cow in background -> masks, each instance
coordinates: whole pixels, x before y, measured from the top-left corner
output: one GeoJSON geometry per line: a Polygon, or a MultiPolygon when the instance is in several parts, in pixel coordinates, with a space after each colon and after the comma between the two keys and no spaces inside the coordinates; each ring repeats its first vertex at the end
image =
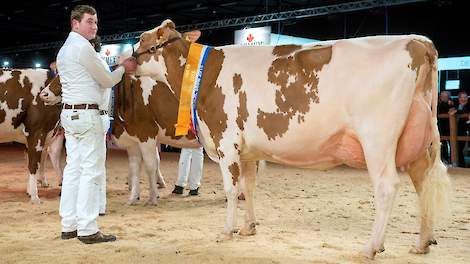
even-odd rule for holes
{"type": "MultiPolygon", "coordinates": [[[[38,97],[40,92],[52,79],[48,71],[43,69],[4,70],[0,69],[0,141],[1,143],[14,141],[25,144],[27,148],[27,154],[29,177],[27,185],[27,192],[31,198],[31,202],[36,204],[40,203],[37,187],[37,179],[42,180],[43,185],[47,185],[44,174],[44,166],[47,155],[45,148],[51,141],[57,124],[59,120],[60,106],[46,106],[38,97]]],[[[52,162],[55,170],[61,180],[60,158],[57,157],[57,148],[53,147],[51,153],[53,158],[52,162]]]]}
{"type": "MultiPolygon", "coordinates": [[[[371,236],[362,253],[370,259],[384,250],[385,229],[390,216],[400,179],[396,167],[406,167],[420,199],[420,233],[416,245],[410,250],[414,253],[428,253],[430,244],[436,244],[432,229],[441,216],[448,216],[450,183],[445,167],[440,159],[440,142],[436,116],[437,94],[437,53],[431,40],[421,36],[381,36],[320,42],[303,45],[259,46],[226,46],[213,48],[208,55],[201,82],[197,104],[197,133],[208,155],[220,164],[227,198],[227,218],[224,231],[225,238],[230,239],[237,228],[237,195],[241,186],[246,198],[246,214],[244,226],[240,230],[240,235],[255,235],[256,229],[253,202],[256,161],[265,160],[293,166],[327,169],[343,164],[358,168],[367,168],[373,184],[376,213],[371,236]]],[[[139,65],[136,74],[149,76],[165,84],[170,89],[162,93],[172,98],[176,106],[180,95],[182,79],[191,43],[177,31],[173,22],[167,19],[159,26],[142,34],[139,41],[134,47],[139,65]]],[[[175,106],[160,109],[162,115],[175,115],[175,106]]]]}
{"type": "MultiPolygon", "coordinates": [[[[128,183],[131,192],[127,203],[131,205],[135,204],[140,195],[140,168],[143,161],[149,180],[149,199],[146,204],[156,205],[158,195],[156,185],[164,187],[165,183],[160,171],[160,159],[156,144],[162,143],[177,147],[200,147],[192,134],[185,137],[174,137],[176,115],[161,115],[163,108],[174,106],[175,99],[167,94],[168,89],[163,84],[148,77],[138,77],[125,75],[122,81],[115,86],[114,107],[114,120],[112,124],[112,135],[116,143],[121,147],[126,148],[128,153],[129,167],[128,183]]],[[[60,82],[60,76],[58,76],[41,92],[41,99],[48,104],[56,104],[61,102],[62,88],[60,82]]]]}

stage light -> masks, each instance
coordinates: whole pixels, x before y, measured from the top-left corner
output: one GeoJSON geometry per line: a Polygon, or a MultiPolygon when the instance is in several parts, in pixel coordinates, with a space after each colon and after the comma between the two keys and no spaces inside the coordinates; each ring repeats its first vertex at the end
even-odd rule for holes
{"type": "Polygon", "coordinates": [[[4,67],[8,67],[10,65],[9,61],[3,61],[3,65],[4,67]]]}
{"type": "Polygon", "coordinates": [[[35,67],[38,68],[42,67],[41,66],[41,64],[39,63],[35,63],[35,67]]]}

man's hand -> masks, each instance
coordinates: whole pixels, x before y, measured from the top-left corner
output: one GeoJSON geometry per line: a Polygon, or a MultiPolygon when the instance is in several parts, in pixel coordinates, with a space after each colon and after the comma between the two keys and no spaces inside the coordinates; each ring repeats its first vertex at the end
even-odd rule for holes
{"type": "Polygon", "coordinates": [[[132,57],[130,57],[128,58],[122,62],[122,66],[124,66],[126,74],[127,73],[131,73],[135,72],[137,67],[137,63],[136,58],[132,57]]]}

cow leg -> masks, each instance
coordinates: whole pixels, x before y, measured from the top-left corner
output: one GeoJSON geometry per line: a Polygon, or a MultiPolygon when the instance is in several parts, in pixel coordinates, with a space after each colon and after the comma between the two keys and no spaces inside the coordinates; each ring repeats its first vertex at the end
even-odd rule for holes
{"type": "Polygon", "coordinates": [[[157,205],[158,194],[156,180],[156,176],[157,166],[156,162],[157,156],[156,143],[155,139],[149,139],[147,142],[138,144],[142,154],[143,160],[147,174],[149,178],[149,198],[145,205],[157,205]]]}
{"type": "Polygon", "coordinates": [[[384,251],[384,242],[386,227],[389,219],[400,180],[395,165],[395,148],[388,146],[385,148],[381,148],[376,145],[370,144],[370,150],[364,149],[368,170],[373,183],[375,205],[376,213],[372,231],[372,236],[362,252],[368,258],[373,259],[376,254],[384,251]],[[381,149],[386,151],[381,152],[381,149]]]}
{"type": "Polygon", "coordinates": [[[224,186],[224,190],[226,194],[227,202],[227,216],[223,234],[223,240],[231,239],[233,237],[233,233],[237,231],[237,211],[239,188],[239,177],[241,174],[240,158],[237,153],[235,149],[233,149],[230,154],[228,151],[218,151],[225,153],[219,162],[223,178],[224,186]]]}
{"type": "Polygon", "coordinates": [[[129,168],[128,177],[128,184],[130,192],[130,195],[127,202],[127,205],[135,205],[139,198],[140,192],[140,169],[142,158],[142,153],[137,145],[131,145],[127,147],[128,157],[129,168]]]}
{"type": "Polygon", "coordinates": [[[64,134],[57,134],[53,139],[51,143],[47,149],[51,162],[55,172],[58,179],[58,185],[61,186],[62,184],[63,174],[63,170],[60,164],[61,157],[63,146],[64,138],[64,134]]]}
{"type": "Polygon", "coordinates": [[[39,130],[31,133],[27,138],[28,163],[29,175],[28,188],[28,192],[31,198],[31,203],[40,204],[41,202],[38,196],[37,181],[36,175],[40,166],[41,156],[44,146],[46,135],[39,130]]]}
{"type": "MultiPolygon", "coordinates": [[[[156,151],[155,161],[156,167],[156,172],[157,182],[158,188],[164,188],[166,187],[166,183],[163,176],[162,175],[160,168],[160,164],[159,147],[156,151]]],[[[160,144],[156,144],[159,146],[160,146],[160,144]]]]}
{"type": "Polygon", "coordinates": [[[245,206],[246,210],[245,215],[245,221],[244,226],[240,230],[239,234],[243,236],[256,235],[256,227],[254,209],[254,191],[255,187],[256,167],[256,162],[252,161],[250,162],[242,162],[242,175],[240,183],[241,189],[244,194],[245,198],[245,206]]]}
{"type": "Polygon", "coordinates": [[[48,180],[47,182],[47,177],[45,172],[47,160],[47,149],[44,149],[41,153],[40,164],[38,170],[38,175],[37,179],[38,183],[40,183],[42,187],[46,188],[49,187],[48,180]]]}

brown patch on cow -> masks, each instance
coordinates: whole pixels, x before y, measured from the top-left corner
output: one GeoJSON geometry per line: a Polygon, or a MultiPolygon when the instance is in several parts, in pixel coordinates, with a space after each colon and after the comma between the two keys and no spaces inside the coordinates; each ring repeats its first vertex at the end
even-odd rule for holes
{"type": "Polygon", "coordinates": [[[163,56],[165,64],[167,69],[167,73],[166,77],[172,89],[175,93],[179,100],[184,70],[184,65],[180,65],[180,57],[188,58],[187,57],[189,50],[190,43],[185,41],[179,41],[172,44],[172,45],[167,47],[163,49],[163,56]]]}
{"type": "Polygon", "coordinates": [[[0,124],[4,122],[5,121],[6,113],[3,109],[0,109],[0,124]]]}
{"type": "Polygon", "coordinates": [[[216,82],[221,70],[225,56],[222,50],[212,49],[208,56],[205,68],[201,81],[200,93],[198,103],[197,111],[199,116],[205,123],[209,127],[210,135],[215,145],[215,150],[219,149],[221,139],[223,133],[227,128],[227,115],[224,111],[223,108],[225,100],[225,96],[222,92],[222,88],[218,86],[216,82]]]}
{"type": "Polygon", "coordinates": [[[156,138],[158,131],[158,127],[154,115],[147,105],[144,104],[144,100],[142,96],[143,90],[142,92],[141,82],[139,79],[135,80],[126,75],[122,81],[116,87],[117,90],[115,98],[115,112],[118,114],[119,118],[115,118],[115,122],[117,122],[116,127],[113,127],[113,133],[116,136],[122,134],[124,130],[130,135],[138,138],[140,142],[146,142],[147,140],[156,138]],[[125,121],[123,122],[119,119],[121,118],[125,121]]]}
{"type": "Polygon", "coordinates": [[[304,122],[304,115],[309,111],[311,103],[319,103],[318,90],[318,85],[319,81],[317,73],[322,67],[330,62],[332,55],[332,46],[315,46],[315,47],[299,50],[295,52],[292,56],[278,58],[274,60],[268,72],[268,81],[280,87],[275,94],[275,103],[278,108],[275,113],[269,113],[258,109],[257,123],[258,127],[262,128],[270,140],[274,140],[276,136],[282,137],[287,131],[289,126],[289,121],[296,115],[298,115],[297,122],[304,122]]]}
{"type": "Polygon", "coordinates": [[[237,74],[234,74],[233,78],[233,82],[234,90],[235,94],[237,94],[241,88],[242,84],[242,80],[241,75],[236,73],[237,74]]]}
{"type": "Polygon", "coordinates": [[[267,113],[262,111],[258,108],[257,123],[258,127],[262,128],[267,136],[269,140],[274,140],[276,136],[282,137],[283,134],[288,130],[289,122],[289,118],[286,114],[278,113],[267,113]]]}
{"type": "Polygon", "coordinates": [[[423,85],[424,90],[428,90],[432,89],[433,85],[433,81],[432,72],[437,70],[437,62],[436,64],[438,54],[432,42],[428,42],[420,40],[410,40],[406,46],[406,50],[409,52],[412,62],[407,66],[417,73],[416,80],[418,80],[420,69],[422,65],[427,64],[430,66],[429,71],[425,73],[426,75],[423,85]]]}
{"type": "Polygon", "coordinates": [[[296,45],[290,44],[292,45],[285,45],[275,46],[273,49],[273,50],[272,54],[279,57],[289,55],[296,51],[300,49],[301,47],[300,45],[296,45]]]}
{"type": "Polygon", "coordinates": [[[236,144],[235,142],[234,147],[237,151],[240,156],[241,150],[239,146],[239,144],[236,144]]]}
{"type": "Polygon", "coordinates": [[[239,107],[237,108],[238,112],[237,118],[236,120],[237,124],[240,129],[240,130],[244,130],[244,125],[246,122],[249,115],[247,107],[247,98],[246,93],[242,91],[242,92],[239,93],[239,107]]]}
{"type": "Polygon", "coordinates": [[[230,173],[232,174],[233,186],[235,186],[238,181],[238,179],[240,175],[240,168],[238,163],[234,162],[228,168],[230,173]]]}
{"type": "Polygon", "coordinates": [[[218,151],[217,149],[217,151],[219,158],[219,159],[223,159],[225,156],[224,152],[223,151],[219,149],[218,151]]]}

